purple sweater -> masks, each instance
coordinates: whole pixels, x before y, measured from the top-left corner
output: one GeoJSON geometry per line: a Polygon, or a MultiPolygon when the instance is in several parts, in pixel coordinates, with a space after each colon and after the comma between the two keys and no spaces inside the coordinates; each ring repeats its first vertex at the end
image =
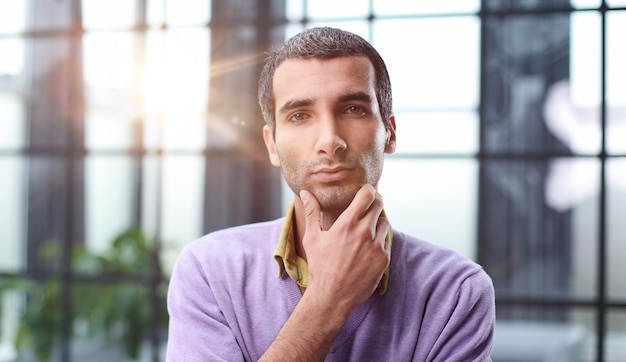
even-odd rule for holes
{"type": "MultiPolygon", "coordinates": [[[[325,361],[489,361],[495,320],[494,293],[491,280],[479,265],[454,252],[394,231],[388,290],[382,297],[376,293],[354,311],[336,338],[325,361]]],[[[273,221],[231,228],[209,234],[187,245],[179,256],[171,277],[168,293],[168,305],[170,320],[166,361],[257,361],[269,346],[301,298],[298,286],[284,273],[279,279],[273,254],[284,218],[273,221]]]]}

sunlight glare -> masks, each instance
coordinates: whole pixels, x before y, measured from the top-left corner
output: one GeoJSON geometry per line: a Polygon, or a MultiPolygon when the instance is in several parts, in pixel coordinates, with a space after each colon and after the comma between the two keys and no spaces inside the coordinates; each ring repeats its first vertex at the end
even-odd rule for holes
{"type": "Polygon", "coordinates": [[[24,62],[24,54],[25,52],[23,39],[13,38],[9,38],[7,39],[0,39],[0,57],[0,76],[6,75],[13,76],[18,76],[23,72],[24,62]]]}
{"type": "MultiPolygon", "coordinates": [[[[26,0],[5,0],[0,2],[0,33],[18,33],[25,30],[26,0]]],[[[6,54],[1,52],[0,52],[0,54],[6,54]]]]}
{"type": "Polygon", "coordinates": [[[110,28],[129,27],[133,25],[135,18],[135,6],[134,1],[124,0],[82,0],[83,26],[88,29],[97,29],[110,28]]]}

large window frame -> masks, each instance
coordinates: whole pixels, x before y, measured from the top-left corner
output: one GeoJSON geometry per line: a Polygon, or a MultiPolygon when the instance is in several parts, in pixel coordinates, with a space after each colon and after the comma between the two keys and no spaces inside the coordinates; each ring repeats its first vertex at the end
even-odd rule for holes
{"type": "MultiPolygon", "coordinates": [[[[535,8],[515,5],[513,1],[481,0],[480,10],[465,12],[380,15],[374,11],[376,0],[366,1],[359,15],[325,17],[307,12],[309,1],[258,0],[252,4],[247,0],[210,2],[212,17],[206,24],[183,25],[211,31],[211,78],[209,94],[224,93],[222,98],[208,96],[207,111],[221,119],[234,120],[214,125],[235,134],[237,147],[225,147],[219,142],[208,142],[202,150],[169,150],[164,147],[149,148],[145,143],[141,115],[132,132],[132,147],[124,151],[91,150],[86,148],[84,136],[84,113],[71,110],[84,110],[82,39],[91,31],[83,26],[81,0],[72,0],[59,16],[66,19],[65,25],[58,27],[37,27],[14,34],[0,34],[0,39],[16,38],[29,42],[45,39],[55,39],[64,43],[68,62],[59,74],[68,74],[66,107],[57,108],[58,114],[37,114],[36,101],[24,101],[29,127],[25,128],[27,142],[17,147],[0,149],[0,159],[19,158],[24,161],[23,175],[28,181],[22,196],[25,209],[23,220],[23,243],[24,267],[0,271],[0,278],[26,277],[35,280],[57,279],[63,287],[60,359],[71,361],[71,289],[78,283],[132,283],[149,289],[153,296],[150,342],[153,361],[159,361],[166,339],[158,311],[164,301],[158,296],[166,279],[156,259],[150,276],[126,274],[102,275],[81,275],[70,268],[72,246],[85,240],[85,160],[92,155],[117,155],[132,159],[132,198],[128,204],[133,225],[145,225],[146,158],[154,159],[157,171],[156,195],[149,234],[157,254],[163,254],[163,233],[162,166],[167,154],[202,156],[204,164],[202,233],[234,225],[279,217],[290,197],[288,190],[281,189],[280,174],[267,163],[260,133],[261,120],[254,95],[264,51],[298,29],[324,23],[342,24],[362,23],[367,37],[372,37],[375,21],[471,17],[480,22],[480,95],[476,110],[479,131],[476,151],[455,153],[410,151],[388,157],[392,162],[423,160],[436,163],[473,161],[478,167],[475,251],[466,251],[495,276],[489,222],[480,216],[490,213],[489,165],[496,163],[511,165],[522,162],[548,162],[555,159],[590,160],[598,164],[597,233],[594,248],[594,290],[591,296],[550,296],[500,292],[496,298],[497,309],[524,314],[528,310],[557,310],[557,320],[561,312],[574,309],[588,311],[593,315],[594,351],[592,360],[603,361],[607,358],[607,332],[612,312],[626,312],[626,298],[612,297],[609,288],[608,256],[611,251],[608,239],[609,207],[608,168],[611,163],[626,161],[626,153],[612,152],[607,148],[609,113],[607,101],[607,19],[611,14],[626,13],[626,5],[612,6],[610,1],[598,1],[597,6],[573,7],[567,2],[554,1],[546,6],[535,8]],[[601,127],[599,152],[575,153],[563,147],[540,150],[529,149],[513,150],[490,147],[487,131],[489,99],[486,86],[490,80],[486,61],[490,56],[487,25],[490,21],[522,16],[534,17],[578,14],[595,13],[600,20],[599,70],[600,74],[599,118],[601,127]],[[62,241],[61,272],[53,275],[36,258],[42,243],[51,237],[62,241]],[[235,58],[242,60],[239,68],[224,73],[225,61],[235,58]],[[299,15],[289,18],[285,15],[287,3],[297,4],[299,15]],[[38,159],[56,159],[54,164],[40,165],[38,159]],[[241,89],[249,90],[242,97],[241,89]]],[[[178,27],[166,22],[156,25],[148,23],[148,0],[136,0],[135,18],[131,28],[100,30],[129,32],[140,38],[152,31],[167,32],[178,27]]],[[[49,4],[42,2],[31,10],[34,18],[48,16],[49,4]]],[[[30,97],[37,97],[33,90],[16,90],[14,84],[3,84],[0,78],[0,91],[25,92],[30,97]]],[[[48,99],[54,95],[42,82],[39,92],[46,92],[39,98],[48,99]]],[[[145,56],[145,45],[139,47],[136,57],[140,59],[145,56]]]]}

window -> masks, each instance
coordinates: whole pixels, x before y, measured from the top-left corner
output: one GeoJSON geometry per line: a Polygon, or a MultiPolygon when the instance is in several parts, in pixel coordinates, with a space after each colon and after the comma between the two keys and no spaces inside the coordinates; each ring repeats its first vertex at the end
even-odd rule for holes
{"type": "MultiPolygon", "coordinates": [[[[493,360],[515,353],[570,346],[560,354],[585,361],[618,360],[626,338],[626,273],[621,261],[626,254],[626,227],[623,221],[626,202],[626,55],[626,1],[574,0],[530,1],[488,0],[417,2],[394,0],[355,0],[348,3],[323,0],[176,0],[88,0],[54,1],[11,0],[0,5],[0,231],[0,288],[13,279],[55,284],[62,291],[56,312],[57,360],[83,360],[84,348],[71,314],[82,306],[71,292],[107,288],[122,294],[134,289],[148,296],[147,332],[142,343],[142,356],[163,360],[166,316],[160,315],[168,274],[181,246],[207,232],[228,226],[279,217],[293,196],[266,158],[260,130],[262,121],[256,102],[256,87],[263,51],[308,26],[331,25],[355,32],[373,43],[387,63],[392,80],[399,149],[388,157],[380,186],[392,227],[456,250],[481,263],[494,280],[497,298],[498,325],[493,360]],[[73,249],[83,247],[95,255],[107,255],[115,238],[133,225],[140,227],[157,258],[143,264],[148,269],[101,272],[71,263],[73,249]],[[40,255],[52,240],[61,248],[42,263],[40,255]]],[[[21,293],[2,293],[0,359],[14,357],[13,341],[25,301],[21,293]]],[[[99,345],[89,351],[118,359],[123,357],[99,345]]]]}
{"type": "Polygon", "coordinates": [[[88,329],[103,327],[97,314],[126,311],[132,323],[123,320],[113,327],[113,336],[130,327],[139,333],[138,347],[144,358],[163,360],[165,337],[164,293],[171,266],[183,245],[205,233],[222,227],[279,216],[279,174],[259,156],[263,143],[255,93],[262,51],[268,48],[272,38],[267,29],[260,29],[256,17],[282,16],[283,11],[251,7],[248,1],[235,2],[136,0],[31,1],[23,0],[0,3],[0,106],[2,114],[0,138],[0,195],[3,206],[0,236],[3,252],[0,258],[0,288],[8,288],[8,281],[32,282],[25,304],[19,292],[2,293],[1,359],[10,358],[17,352],[12,346],[20,321],[18,312],[44,305],[36,300],[43,293],[56,306],[45,311],[51,330],[32,330],[54,338],[53,360],[82,360],[91,354],[102,354],[111,360],[125,359],[123,348],[106,348],[106,341],[87,339],[88,329]],[[134,255],[127,249],[143,240],[133,227],[146,237],[148,250],[134,255]],[[109,265],[76,255],[83,247],[87,255],[108,260],[109,265]],[[111,249],[124,244],[124,251],[111,249]]]}

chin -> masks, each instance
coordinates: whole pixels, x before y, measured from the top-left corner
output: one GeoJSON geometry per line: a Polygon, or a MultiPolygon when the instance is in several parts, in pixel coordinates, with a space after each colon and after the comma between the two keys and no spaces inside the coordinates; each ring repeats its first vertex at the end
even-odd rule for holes
{"type": "Polygon", "coordinates": [[[361,186],[359,185],[350,186],[332,187],[328,189],[318,189],[313,193],[322,208],[322,211],[330,213],[341,213],[349,206],[361,186]]]}

